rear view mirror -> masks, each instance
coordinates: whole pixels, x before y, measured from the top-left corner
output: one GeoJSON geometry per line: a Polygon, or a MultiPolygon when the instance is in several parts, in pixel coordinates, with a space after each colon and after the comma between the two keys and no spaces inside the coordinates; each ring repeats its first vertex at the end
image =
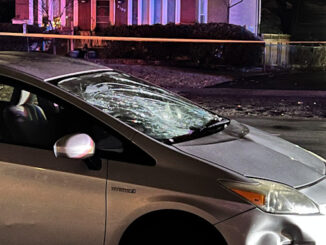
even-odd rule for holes
{"type": "Polygon", "coordinates": [[[54,144],[54,153],[56,157],[63,157],[75,159],[83,159],[88,158],[93,156],[95,151],[95,144],[91,137],[89,135],[85,134],[75,134],[71,135],[68,135],[61,138],[54,144]]]}

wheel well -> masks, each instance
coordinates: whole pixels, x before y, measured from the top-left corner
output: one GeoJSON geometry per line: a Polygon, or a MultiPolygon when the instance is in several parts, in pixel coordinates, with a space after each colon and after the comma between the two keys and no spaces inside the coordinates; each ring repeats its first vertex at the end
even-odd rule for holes
{"type": "Polygon", "coordinates": [[[225,240],[219,231],[210,223],[204,219],[196,215],[187,212],[176,210],[161,210],[159,211],[154,211],[143,216],[134,221],[125,231],[120,241],[119,245],[124,245],[129,244],[129,240],[136,234],[141,233],[140,230],[147,229],[154,229],[153,226],[155,223],[155,229],[159,229],[163,227],[170,227],[174,225],[180,231],[184,226],[186,230],[186,227],[196,227],[196,230],[200,230],[205,236],[209,236],[213,241],[220,242],[217,244],[223,245],[227,244],[225,240]]]}

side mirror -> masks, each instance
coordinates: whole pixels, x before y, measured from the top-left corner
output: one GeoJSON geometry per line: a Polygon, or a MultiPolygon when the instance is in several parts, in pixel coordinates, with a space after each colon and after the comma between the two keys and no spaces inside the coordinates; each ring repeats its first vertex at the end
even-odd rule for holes
{"type": "Polygon", "coordinates": [[[75,134],[71,135],[68,135],[61,138],[54,144],[54,153],[56,157],[63,157],[75,159],[83,159],[88,158],[93,156],[95,151],[95,144],[91,137],[89,135],[85,134],[75,134]]]}

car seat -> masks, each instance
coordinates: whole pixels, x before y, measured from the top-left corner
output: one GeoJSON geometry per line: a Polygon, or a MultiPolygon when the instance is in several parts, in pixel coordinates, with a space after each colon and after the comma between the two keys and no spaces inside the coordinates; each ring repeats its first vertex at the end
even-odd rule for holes
{"type": "Polygon", "coordinates": [[[5,136],[5,141],[9,143],[25,145],[32,146],[37,146],[42,148],[46,148],[50,147],[51,130],[49,127],[48,121],[44,112],[42,108],[36,104],[36,95],[26,91],[17,89],[15,87],[10,103],[11,104],[4,109],[2,115],[4,124],[6,129],[5,136]]]}

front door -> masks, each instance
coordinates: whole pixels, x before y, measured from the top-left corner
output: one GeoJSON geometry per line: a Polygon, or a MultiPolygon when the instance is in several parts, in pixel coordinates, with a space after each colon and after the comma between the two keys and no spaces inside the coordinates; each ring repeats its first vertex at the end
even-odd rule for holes
{"type": "Polygon", "coordinates": [[[22,244],[26,245],[47,244],[103,244],[105,225],[105,197],[106,175],[107,166],[105,161],[100,171],[89,170],[83,160],[73,160],[61,158],[55,158],[52,151],[1,143],[0,145],[0,244],[22,244]]]}
{"type": "Polygon", "coordinates": [[[91,170],[84,160],[63,158],[55,158],[52,147],[55,138],[59,138],[66,134],[84,131],[81,119],[68,109],[36,96],[25,99],[20,88],[2,85],[0,80],[0,244],[22,244],[27,245],[48,244],[90,244],[95,245],[104,243],[106,212],[106,198],[107,160],[102,159],[102,166],[97,166],[97,170],[91,170]]]}

